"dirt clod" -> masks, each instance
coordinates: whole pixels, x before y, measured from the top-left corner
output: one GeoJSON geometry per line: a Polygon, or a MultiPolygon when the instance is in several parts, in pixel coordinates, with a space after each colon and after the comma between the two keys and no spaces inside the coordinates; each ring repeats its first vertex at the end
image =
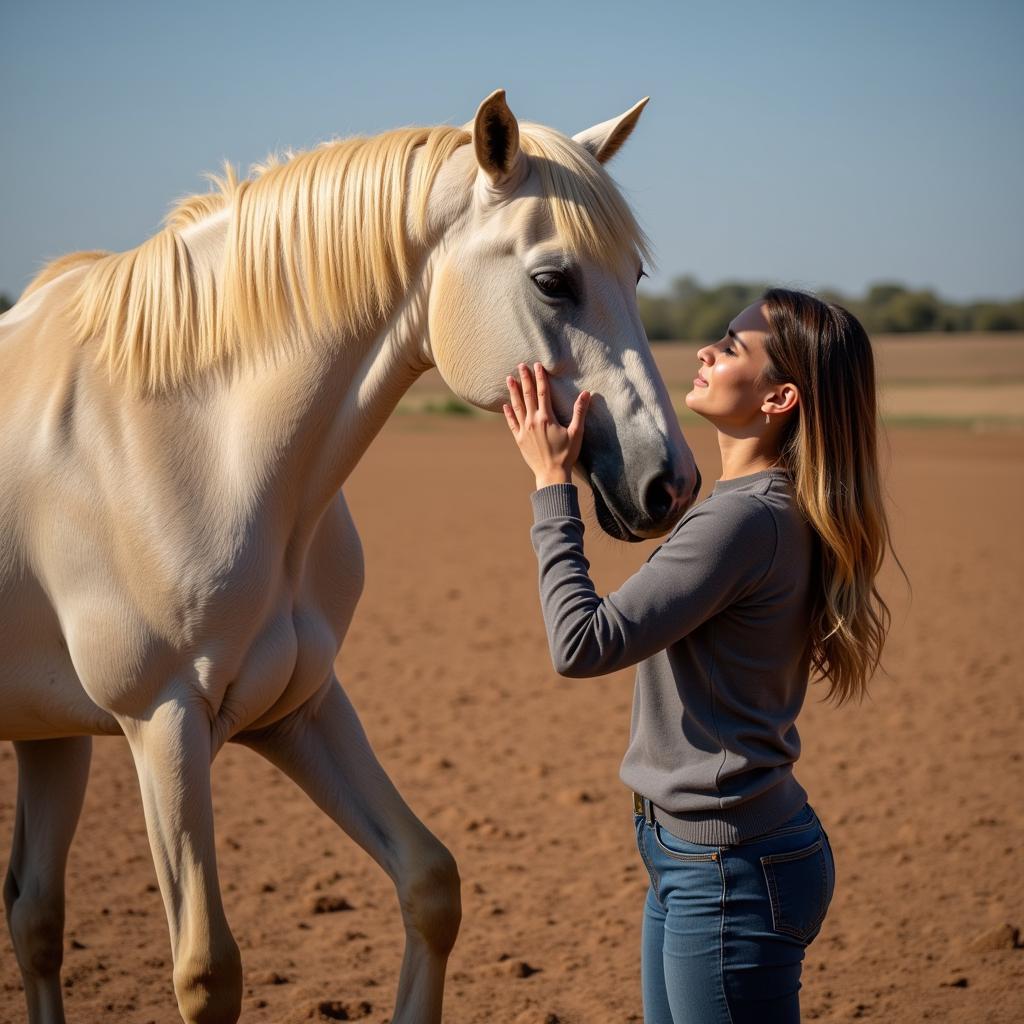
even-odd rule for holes
{"type": "Polygon", "coordinates": [[[321,895],[314,898],[311,902],[311,909],[314,914],[324,914],[351,911],[355,909],[354,907],[345,897],[336,895],[321,895]]]}
{"type": "Polygon", "coordinates": [[[970,943],[970,949],[977,952],[997,951],[1016,948],[1019,944],[1019,929],[1008,923],[1005,923],[989,929],[975,936],[970,943]]]}

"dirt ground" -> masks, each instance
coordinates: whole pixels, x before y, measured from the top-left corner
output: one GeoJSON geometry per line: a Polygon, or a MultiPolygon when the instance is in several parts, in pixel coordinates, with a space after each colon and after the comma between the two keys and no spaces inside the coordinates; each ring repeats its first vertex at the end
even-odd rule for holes
{"type": "MultiPolygon", "coordinates": [[[[645,878],[632,841],[631,802],[616,773],[628,734],[632,671],[592,681],[559,679],[550,668],[536,593],[535,562],[528,536],[530,480],[499,418],[399,414],[393,417],[346,488],[365,546],[368,584],[338,668],[378,754],[407,799],[459,860],[465,920],[449,969],[445,1019],[453,1024],[614,1024],[641,1020],[638,943],[645,878]]],[[[1024,856],[1024,686],[1023,434],[1019,429],[892,428],[889,478],[896,545],[913,585],[912,597],[890,566],[883,583],[895,617],[885,667],[863,706],[833,709],[813,687],[800,721],[804,750],[796,771],[833,840],[838,878],[832,909],[804,963],[804,1019],[1010,1023],[1024,1019],[1024,856]]],[[[214,768],[221,887],[245,966],[244,1021],[280,1024],[311,1020],[389,1020],[403,942],[397,905],[386,877],[287,780],[249,751],[228,747],[214,768]]],[[[70,860],[64,979],[69,1021],[176,1022],[168,941],[130,756],[122,739],[97,739],[88,797],[70,860]]],[[[649,554],[650,545],[618,545],[598,532],[586,496],[588,553],[599,588],[611,590],[649,554]]],[[[0,941],[0,1022],[25,1019],[20,979],[6,931],[0,941]]],[[[13,750],[0,745],[0,844],[9,844],[16,785],[13,750]]],[[[718,467],[714,436],[704,423],[685,425],[709,487],[718,467]]]]}

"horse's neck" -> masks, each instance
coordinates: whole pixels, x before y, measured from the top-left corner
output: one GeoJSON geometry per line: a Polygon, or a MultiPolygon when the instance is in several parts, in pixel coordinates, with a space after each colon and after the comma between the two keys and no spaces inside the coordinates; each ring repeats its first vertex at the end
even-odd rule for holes
{"type": "Polygon", "coordinates": [[[431,365],[425,360],[422,342],[427,330],[427,311],[431,266],[428,258],[412,286],[385,322],[359,339],[339,346],[316,364],[318,385],[302,427],[294,434],[293,445],[311,454],[305,467],[305,489],[310,508],[322,507],[339,489],[416,378],[431,365]]]}
{"type": "MultiPolygon", "coordinates": [[[[427,309],[432,267],[431,253],[423,253],[410,287],[393,308],[358,337],[347,337],[342,343],[316,341],[274,358],[258,360],[218,386],[216,401],[232,428],[227,443],[239,447],[231,461],[238,474],[237,487],[250,496],[258,491],[261,504],[273,506],[277,497],[294,506],[299,517],[315,519],[344,482],[408,388],[430,364],[423,341],[427,331],[427,309]]],[[[229,215],[219,212],[182,233],[195,263],[207,263],[214,274],[220,274],[229,215]]]]}

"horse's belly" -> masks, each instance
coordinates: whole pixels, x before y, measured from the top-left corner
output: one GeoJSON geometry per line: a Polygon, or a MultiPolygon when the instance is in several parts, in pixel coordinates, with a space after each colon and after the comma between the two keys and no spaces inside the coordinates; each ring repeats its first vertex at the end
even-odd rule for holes
{"type": "Polygon", "coordinates": [[[74,672],[32,665],[31,670],[22,675],[5,671],[0,674],[0,739],[11,740],[51,739],[79,735],[118,735],[122,731],[115,718],[91,701],[74,672]]]}
{"type": "Polygon", "coordinates": [[[91,699],[78,676],[56,618],[35,587],[26,586],[0,594],[0,702],[0,739],[40,739],[82,734],[99,735],[120,733],[116,719],[91,699]]]}

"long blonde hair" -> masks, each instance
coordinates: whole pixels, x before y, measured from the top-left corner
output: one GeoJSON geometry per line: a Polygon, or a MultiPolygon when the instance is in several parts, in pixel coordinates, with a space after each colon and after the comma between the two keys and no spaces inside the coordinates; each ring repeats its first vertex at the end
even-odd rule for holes
{"type": "Polygon", "coordinates": [[[829,680],[828,698],[841,705],[851,697],[862,699],[879,662],[892,617],[877,588],[876,579],[887,551],[893,550],[879,474],[876,380],[872,348],[864,328],[848,310],[801,292],[775,288],[763,294],[763,312],[771,328],[765,346],[770,363],[765,377],[772,383],[791,382],[797,387],[801,402],[782,439],[782,460],[793,479],[799,508],[814,529],[818,539],[811,627],[808,639],[812,666],[819,678],[829,680]]]}

